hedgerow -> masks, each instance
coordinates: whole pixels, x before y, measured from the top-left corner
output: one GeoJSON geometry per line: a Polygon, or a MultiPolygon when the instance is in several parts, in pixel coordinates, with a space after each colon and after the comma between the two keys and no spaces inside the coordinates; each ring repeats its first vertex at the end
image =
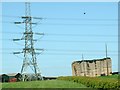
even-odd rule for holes
{"type": "Polygon", "coordinates": [[[92,77],[88,77],[76,76],[68,76],[66,77],[59,77],[56,79],[60,80],[64,80],[71,81],[83,84],[87,86],[87,87],[96,88],[100,88],[104,89],[109,88],[120,88],[120,84],[119,84],[117,79],[105,78],[92,77]]]}

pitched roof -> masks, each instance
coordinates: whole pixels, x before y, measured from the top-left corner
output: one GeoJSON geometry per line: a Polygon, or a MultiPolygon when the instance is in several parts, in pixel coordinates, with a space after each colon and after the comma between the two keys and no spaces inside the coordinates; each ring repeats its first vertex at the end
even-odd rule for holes
{"type": "Polygon", "coordinates": [[[8,73],[10,74],[5,74],[9,76],[14,76],[18,74],[19,73],[8,73]]]}

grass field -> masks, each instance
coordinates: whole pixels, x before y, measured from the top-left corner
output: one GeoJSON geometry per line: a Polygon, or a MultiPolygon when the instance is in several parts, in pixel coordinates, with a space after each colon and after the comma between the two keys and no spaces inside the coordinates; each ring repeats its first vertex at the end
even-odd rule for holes
{"type": "Polygon", "coordinates": [[[3,83],[2,86],[2,88],[87,88],[87,87],[81,84],[76,83],[71,81],[67,81],[55,80],[48,80],[44,81],[37,81],[23,82],[8,83],[3,83]]]}
{"type": "MultiPolygon", "coordinates": [[[[86,86],[75,82],[70,81],[66,81],[62,80],[64,81],[60,80],[47,80],[43,81],[36,81],[22,82],[7,83],[2,83],[2,88],[88,88],[86,86]]],[[[105,79],[109,78],[114,79],[118,79],[118,75],[113,75],[109,76],[101,76],[97,78],[105,78],[105,79]]]]}
{"type": "MultiPolygon", "coordinates": [[[[112,79],[118,79],[118,74],[114,75],[106,76],[101,76],[97,78],[112,78],[110,79],[114,78],[112,79]]],[[[120,77],[120,76],[119,75],[119,77],[120,77]]]]}

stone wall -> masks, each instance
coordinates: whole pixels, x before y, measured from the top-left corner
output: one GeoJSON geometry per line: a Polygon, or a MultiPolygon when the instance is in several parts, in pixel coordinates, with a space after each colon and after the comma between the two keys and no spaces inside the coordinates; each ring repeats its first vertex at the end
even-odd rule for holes
{"type": "Polygon", "coordinates": [[[111,62],[111,58],[106,58],[102,59],[88,60],[76,61],[72,63],[72,75],[75,76],[86,76],[93,77],[105,75],[111,75],[112,73],[112,67],[111,69],[112,65],[111,62]]]}

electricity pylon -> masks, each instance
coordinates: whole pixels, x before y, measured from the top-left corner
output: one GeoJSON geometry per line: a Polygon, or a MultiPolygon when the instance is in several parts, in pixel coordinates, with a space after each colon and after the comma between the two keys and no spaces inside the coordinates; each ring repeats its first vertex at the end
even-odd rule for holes
{"type": "MultiPolygon", "coordinates": [[[[27,2],[25,4],[25,16],[22,17],[23,20],[24,18],[23,22],[15,22],[15,24],[25,24],[25,31],[23,35],[22,39],[14,39],[14,41],[23,40],[25,40],[24,45],[24,47],[22,53],[24,53],[24,56],[23,63],[21,71],[22,77],[22,81],[26,81],[27,77],[26,77],[28,73],[28,68],[29,66],[32,70],[35,76],[35,78],[36,80],[41,79],[42,79],[42,77],[40,71],[38,67],[37,62],[36,54],[34,46],[34,41],[33,36],[34,34],[32,30],[32,24],[36,24],[34,23],[32,23],[31,11],[30,4],[31,3],[27,2]]],[[[18,54],[21,52],[14,52],[14,54],[18,54]]],[[[44,49],[39,49],[42,50],[44,49]]]]}

